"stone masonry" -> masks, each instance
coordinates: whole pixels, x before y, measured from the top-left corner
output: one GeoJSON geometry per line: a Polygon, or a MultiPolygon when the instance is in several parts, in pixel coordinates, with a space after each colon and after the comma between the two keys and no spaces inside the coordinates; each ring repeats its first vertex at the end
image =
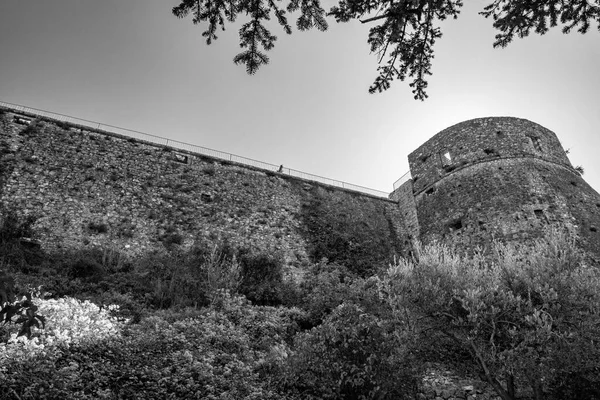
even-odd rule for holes
{"type": "Polygon", "coordinates": [[[30,124],[23,123],[15,113],[6,111],[0,119],[0,201],[4,206],[38,218],[34,228],[43,248],[55,250],[81,249],[91,247],[110,247],[122,253],[137,255],[174,245],[186,248],[197,242],[210,243],[225,240],[253,251],[280,255],[288,266],[297,266],[326,257],[333,261],[342,261],[342,255],[385,267],[392,258],[410,251],[409,233],[395,201],[275,173],[104,132],[73,127],[47,120],[32,120],[30,124]]]}

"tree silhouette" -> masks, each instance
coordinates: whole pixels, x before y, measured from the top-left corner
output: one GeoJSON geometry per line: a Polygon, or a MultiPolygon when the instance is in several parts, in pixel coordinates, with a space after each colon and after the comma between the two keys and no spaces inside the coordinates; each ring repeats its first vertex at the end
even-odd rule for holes
{"type": "MultiPolygon", "coordinates": [[[[463,4],[462,0],[340,0],[327,13],[318,0],[288,0],[284,8],[281,0],[183,0],[172,11],[175,16],[182,18],[190,15],[194,24],[208,24],[203,34],[208,44],[217,39],[217,28],[225,29],[226,22],[232,23],[240,13],[251,17],[239,30],[241,52],[233,58],[236,64],[245,64],[248,74],[254,74],[260,66],[270,61],[265,52],[272,49],[277,38],[265,25],[273,14],[286,33],[291,35],[292,29],[286,17],[287,13],[300,12],[296,22],[297,29],[303,31],[314,27],[323,32],[329,27],[325,17],[333,17],[337,23],[359,20],[363,23],[376,24],[370,29],[368,40],[372,52],[378,56],[378,75],[369,89],[370,93],[381,92],[388,89],[395,78],[404,81],[408,76],[415,99],[424,100],[427,96],[427,75],[431,75],[434,43],[442,34],[438,23],[450,17],[456,19],[463,4]]],[[[516,37],[523,38],[532,32],[543,34],[560,23],[565,34],[575,29],[582,34],[588,32],[594,21],[600,32],[600,0],[495,0],[483,8],[480,14],[493,20],[493,25],[499,32],[495,38],[494,47],[505,47],[516,37]]]]}

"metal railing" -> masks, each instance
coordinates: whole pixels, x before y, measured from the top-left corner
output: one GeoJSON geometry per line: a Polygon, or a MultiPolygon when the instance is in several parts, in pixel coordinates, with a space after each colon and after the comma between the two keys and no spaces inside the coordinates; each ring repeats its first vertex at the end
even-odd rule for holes
{"type": "Polygon", "coordinates": [[[403,175],[396,181],[394,182],[393,187],[394,190],[398,189],[400,186],[409,180],[412,179],[410,171],[408,171],[403,175]]]}
{"type": "Polygon", "coordinates": [[[281,168],[281,166],[260,161],[188,143],[162,137],[146,133],[88,120],[11,103],[0,101],[0,107],[11,109],[18,112],[22,112],[69,123],[93,129],[121,135],[145,141],[154,144],[172,147],[194,153],[234,162],[271,171],[276,172],[295,177],[368,194],[374,196],[388,198],[388,193],[373,189],[300,171],[289,168],[281,168]]]}

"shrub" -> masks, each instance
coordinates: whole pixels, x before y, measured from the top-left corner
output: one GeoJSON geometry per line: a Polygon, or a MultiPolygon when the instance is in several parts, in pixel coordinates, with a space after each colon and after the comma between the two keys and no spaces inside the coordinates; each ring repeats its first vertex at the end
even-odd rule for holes
{"type": "MultiPolygon", "coordinates": [[[[13,323],[20,326],[18,333],[15,334],[14,339],[23,336],[30,338],[32,333],[31,328],[35,327],[44,328],[45,318],[37,313],[38,308],[32,301],[32,294],[29,293],[19,301],[15,301],[15,293],[14,286],[15,282],[12,276],[0,271],[0,319],[3,323],[3,328],[9,323],[13,323]]],[[[10,333],[8,329],[3,329],[5,336],[10,333]]]]}
{"type": "Polygon", "coordinates": [[[288,390],[301,393],[303,399],[381,399],[414,398],[417,386],[416,373],[412,369],[406,343],[395,327],[392,321],[381,319],[354,304],[342,304],[327,317],[323,324],[306,333],[299,335],[295,342],[295,351],[286,367],[284,383],[288,390]]]}
{"type": "Polygon", "coordinates": [[[2,207],[0,210],[0,265],[5,262],[15,270],[20,269],[25,271],[29,269],[32,264],[38,264],[43,257],[43,251],[37,246],[29,246],[21,239],[29,239],[34,236],[33,227],[37,218],[31,215],[25,216],[19,214],[14,210],[2,207]]]}
{"type": "Polygon", "coordinates": [[[283,262],[281,257],[269,255],[264,253],[256,254],[252,254],[248,251],[242,251],[239,256],[239,261],[241,265],[242,280],[239,291],[255,304],[260,305],[276,305],[281,303],[281,293],[283,285],[283,262]]]}
{"type": "Polygon", "coordinates": [[[214,165],[207,165],[209,166],[205,166],[202,170],[203,173],[209,176],[214,176],[216,173],[216,169],[214,165]]]}
{"type": "Polygon", "coordinates": [[[176,232],[172,232],[166,234],[161,237],[161,240],[163,244],[167,249],[171,249],[174,245],[181,245],[183,242],[183,237],[180,233],[176,232]]]}
{"type": "Polygon", "coordinates": [[[19,134],[25,136],[37,134],[39,132],[43,129],[43,124],[39,121],[33,121],[22,130],[19,134]]]}
{"type": "Polygon", "coordinates": [[[148,303],[156,307],[165,308],[176,306],[186,307],[191,306],[195,307],[208,305],[212,303],[216,294],[220,290],[227,290],[235,293],[240,286],[242,280],[240,264],[232,248],[226,242],[219,245],[211,245],[204,243],[198,243],[188,251],[175,251],[152,254],[137,262],[134,268],[150,292],[148,303]]]}
{"type": "Polygon", "coordinates": [[[206,288],[208,296],[211,300],[211,303],[217,299],[220,291],[224,290],[231,293],[237,293],[242,281],[242,270],[240,265],[236,258],[235,254],[229,257],[227,255],[227,249],[224,250],[215,245],[212,250],[208,255],[204,255],[202,269],[205,273],[206,279],[206,288]]]}
{"type": "Polygon", "coordinates": [[[7,243],[16,241],[22,238],[29,238],[33,236],[33,225],[37,219],[33,215],[23,216],[19,215],[16,211],[4,208],[0,209],[0,210],[1,225],[0,223],[0,243],[7,243]]]}
{"type": "Polygon", "coordinates": [[[401,254],[402,249],[393,222],[387,217],[373,218],[367,222],[357,217],[376,205],[368,201],[342,201],[338,194],[327,191],[320,187],[314,186],[301,204],[301,221],[303,226],[300,232],[305,238],[308,244],[308,253],[312,262],[316,263],[326,258],[333,263],[343,265],[362,277],[367,277],[386,267],[395,254],[401,254]]]}
{"type": "Polygon", "coordinates": [[[176,398],[197,398],[234,400],[291,399],[279,395],[258,372],[267,361],[273,348],[286,349],[278,332],[286,329],[286,317],[274,309],[252,307],[242,299],[224,295],[219,307],[197,311],[198,315],[194,318],[166,320],[157,316],[146,318],[140,324],[123,327],[120,334],[109,336],[102,340],[72,342],[57,352],[52,352],[31,362],[12,359],[3,364],[0,373],[0,397],[4,399],[33,398],[45,399],[66,398],[138,398],[153,399],[176,398]],[[253,337],[260,337],[263,341],[259,343],[253,337]]]}
{"type": "Polygon", "coordinates": [[[163,244],[166,249],[170,251],[174,251],[176,245],[182,245],[184,238],[174,226],[168,225],[165,230],[164,233],[159,236],[159,239],[163,244]]]}
{"type": "MultiPolygon", "coordinates": [[[[25,309],[28,320],[23,322],[38,320],[41,324],[35,323],[21,326],[13,325],[5,325],[5,334],[8,338],[7,343],[0,345],[0,360],[13,359],[44,354],[44,350],[59,346],[68,346],[73,343],[87,342],[91,340],[99,340],[114,335],[118,332],[119,326],[115,318],[110,316],[110,312],[118,310],[118,306],[113,305],[103,309],[88,301],[81,301],[73,298],[53,299],[43,299],[38,292],[33,295],[29,294],[20,301],[25,309]]],[[[11,319],[10,312],[6,316],[7,321],[11,319]]]]}
{"type": "Polygon", "coordinates": [[[0,305],[4,305],[5,303],[9,303],[14,301],[15,297],[15,281],[13,277],[4,271],[0,270],[0,305]]]}
{"type": "Polygon", "coordinates": [[[174,251],[169,253],[163,252],[155,252],[134,263],[134,270],[137,274],[142,285],[146,287],[148,292],[145,301],[148,305],[159,308],[168,308],[174,306],[201,306],[209,304],[200,272],[192,267],[191,257],[186,254],[174,251]]]}
{"type": "Polygon", "coordinates": [[[351,285],[358,278],[351,274],[345,267],[325,262],[320,262],[309,267],[300,284],[300,298],[297,305],[308,312],[310,322],[312,326],[319,325],[327,315],[329,315],[333,310],[351,297],[351,285]]]}
{"type": "Polygon", "coordinates": [[[68,122],[62,121],[56,121],[55,124],[60,128],[64,130],[69,130],[71,126],[68,122]]]}
{"type": "Polygon", "coordinates": [[[46,300],[36,297],[32,300],[47,317],[46,329],[35,332],[31,341],[12,332],[7,343],[0,345],[0,397],[4,399],[37,398],[81,398],[78,386],[73,386],[78,374],[77,367],[82,358],[73,358],[68,368],[57,368],[61,358],[70,353],[70,349],[80,346],[94,346],[103,340],[114,337],[120,329],[120,324],[109,315],[113,305],[104,310],[91,303],[69,298],[56,300],[46,300]]]}
{"type": "Polygon", "coordinates": [[[102,248],[101,261],[104,270],[112,272],[128,272],[131,268],[131,263],[128,257],[124,254],[119,251],[113,246],[109,246],[102,248]]]}
{"type": "Polygon", "coordinates": [[[102,265],[96,257],[94,257],[94,253],[90,253],[88,254],[83,254],[77,259],[69,266],[70,276],[74,278],[97,278],[105,274],[105,270],[102,265]]]}
{"type": "Polygon", "coordinates": [[[91,234],[100,234],[108,232],[108,225],[104,223],[98,222],[90,222],[88,225],[88,229],[91,234]]]}
{"type": "Polygon", "coordinates": [[[419,248],[417,265],[405,260],[393,266],[379,282],[381,296],[393,307],[395,316],[404,324],[419,327],[422,332],[437,332],[452,338],[457,345],[471,355],[473,364],[503,399],[510,400],[523,396],[539,399],[560,398],[561,390],[579,390],[578,395],[571,398],[586,399],[596,398],[589,390],[600,383],[600,350],[593,343],[600,339],[600,270],[586,266],[573,238],[557,230],[552,230],[532,247],[521,245],[497,245],[494,255],[487,259],[480,255],[469,258],[461,257],[442,245],[419,248]],[[580,387],[564,381],[566,376],[579,383],[580,387]]]}

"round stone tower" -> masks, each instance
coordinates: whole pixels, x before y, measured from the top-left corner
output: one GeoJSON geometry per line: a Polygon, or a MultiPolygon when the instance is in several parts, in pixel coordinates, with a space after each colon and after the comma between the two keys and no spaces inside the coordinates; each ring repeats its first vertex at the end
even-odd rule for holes
{"type": "Polygon", "coordinates": [[[600,262],[600,195],[583,180],[579,172],[574,169],[555,134],[542,126],[524,119],[509,117],[492,117],[466,121],[443,130],[409,155],[409,160],[421,239],[425,243],[437,240],[448,242],[469,248],[490,243],[493,239],[526,241],[540,236],[545,225],[557,223],[578,233],[581,245],[596,262],[600,262]]]}

